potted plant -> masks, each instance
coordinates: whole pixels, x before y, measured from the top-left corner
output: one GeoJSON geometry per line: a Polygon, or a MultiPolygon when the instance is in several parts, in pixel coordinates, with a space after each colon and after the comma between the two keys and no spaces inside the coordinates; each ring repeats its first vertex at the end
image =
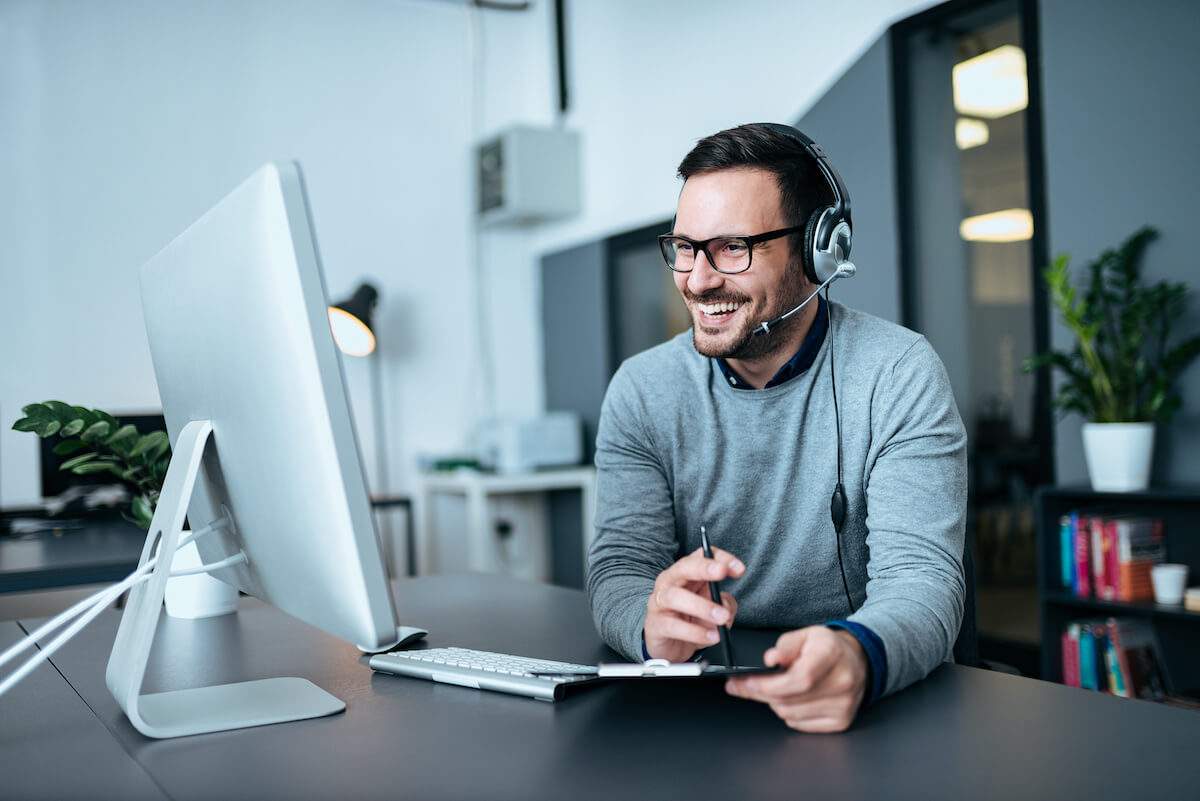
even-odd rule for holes
{"type": "MultiPolygon", "coordinates": [[[[171,451],[167,433],[161,430],[142,435],[131,425],[121,425],[110,413],[55,401],[26,405],[22,410],[24,416],[13,424],[13,430],[31,432],[44,439],[56,437],[61,440],[53,449],[58,456],[71,456],[59,468],[80,475],[108,473],[134,490],[129,519],[149,531],[171,458],[171,451]]],[[[169,578],[164,595],[168,613],[175,617],[196,618],[225,614],[236,610],[237,589],[210,576],[202,574],[169,578]]],[[[173,555],[172,566],[176,570],[199,567],[203,564],[195,543],[191,541],[173,555]]]]}
{"type": "Polygon", "coordinates": [[[59,456],[71,456],[59,468],[80,475],[108,473],[132,488],[134,494],[129,518],[143,529],[149,528],[171,457],[169,442],[166,432],[158,431],[142,435],[131,425],[120,425],[114,417],[106,412],[66,404],[59,400],[27,405],[22,410],[24,416],[13,424],[13,430],[31,432],[44,439],[56,437],[61,440],[52,451],[59,456]]]}
{"type": "Polygon", "coordinates": [[[1141,260],[1148,243],[1158,236],[1155,229],[1144,226],[1117,248],[1106,250],[1087,267],[1087,285],[1080,293],[1070,280],[1067,254],[1059,255],[1043,273],[1052,301],[1076,340],[1071,351],[1050,351],[1025,360],[1025,372],[1047,367],[1058,369],[1064,379],[1055,396],[1054,405],[1062,413],[1076,412],[1084,416],[1083,438],[1086,463],[1093,490],[1126,492],[1145,489],[1149,484],[1155,423],[1167,423],[1182,403],[1175,384],[1181,374],[1200,353],[1200,334],[1172,344],[1172,329],[1184,312],[1188,293],[1185,283],[1162,281],[1148,286],[1141,280],[1141,260]]]}

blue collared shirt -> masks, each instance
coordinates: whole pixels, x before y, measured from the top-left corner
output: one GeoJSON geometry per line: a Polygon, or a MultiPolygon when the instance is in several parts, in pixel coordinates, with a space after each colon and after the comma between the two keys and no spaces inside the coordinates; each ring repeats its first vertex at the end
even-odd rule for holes
{"type": "MultiPolygon", "coordinates": [[[[859,623],[846,620],[835,620],[825,623],[829,628],[846,630],[856,638],[865,653],[868,663],[867,691],[864,695],[864,704],[868,704],[879,698],[886,686],[887,672],[886,652],[882,640],[869,628],[859,623]]],[[[764,388],[774,387],[805,373],[813,364],[825,338],[829,325],[829,315],[826,300],[818,294],[818,308],[817,313],[798,351],[774,375],[764,388]]],[[[754,387],[748,383],[722,358],[713,359],[731,387],[735,389],[753,391],[754,387]]],[[[649,657],[643,644],[644,657],[649,657]]]]}

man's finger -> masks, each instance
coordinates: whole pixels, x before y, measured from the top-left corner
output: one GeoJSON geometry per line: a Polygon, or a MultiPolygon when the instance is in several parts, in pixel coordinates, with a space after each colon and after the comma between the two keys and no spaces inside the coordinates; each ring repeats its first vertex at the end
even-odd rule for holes
{"type": "Polygon", "coordinates": [[[771,710],[791,728],[807,732],[836,732],[845,731],[851,724],[855,716],[856,709],[852,699],[846,697],[834,696],[799,703],[777,702],[770,704],[771,710]]]}
{"type": "Polygon", "coordinates": [[[646,632],[648,639],[652,637],[674,640],[704,647],[710,646],[719,640],[719,636],[715,627],[709,628],[700,625],[680,618],[668,615],[660,615],[652,625],[653,630],[646,632]]]}
{"type": "Polygon", "coordinates": [[[736,600],[731,593],[723,592],[721,594],[722,605],[729,611],[729,625],[731,625],[737,613],[738,605],[736,600]]]}
{"type": "Polygon", "coordinates": [[[767,700],[806,696],[816,690],[837,664],[837,650],[830,648],[809,648],[802,649],[799,655],[784,673],[750,677],[741,680],[745,682],[745,690],[753,697],[763,700],[767,700]]]}
{"type": "Polygon", "coordinates": [[[710,621],[724,626],[733,618],[729,610],[680,586],[670,586],[658,591],[658,602],[661,608],[681,613],[701,620],[710,621]]]}
{"type": "Polygon", "coordinates": [[[790,665],[798,658],[810,633],[810,628],[806,628],[790,631],[780,636],[775,645],[764,653],[764,662],[767,666],[782,665],[790,665]]]}
{"type": "Polygon", "coordinates": [[[677,561],[660,575],[660,579],[672,584],[681,584],[688,581],[699,581],[706,582],[741,577],[745,571],[745,565],[731,554],[720,549],[713,549],[714,559],[707,559],[699,549],[677,561]]]}

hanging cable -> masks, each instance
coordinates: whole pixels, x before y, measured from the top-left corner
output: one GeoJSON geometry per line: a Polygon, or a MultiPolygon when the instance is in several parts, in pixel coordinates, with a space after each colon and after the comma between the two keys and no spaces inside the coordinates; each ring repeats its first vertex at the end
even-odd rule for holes
{"type": "MultiPolygon", "coordinates": [[[[41,639],[73,619],[71,624],[0,683],[0,696],[2,696],[60,648],[127,590],[152,578],[151,572],[158,562],[158,556],[154,556],[119,583],[97,592],[61,613],[0,654],[0,666],[10,661],[18,654],[34,645],[41,639]]],[[[170,577],[204,574],[248,561],[245,552],[240,553],[211,564],[171,572],[170,577]]],[[[176,550],[206,535],[227,528],[229,519],[225,518],[195,531],[189,532],[178,542],[176,550]]]]}

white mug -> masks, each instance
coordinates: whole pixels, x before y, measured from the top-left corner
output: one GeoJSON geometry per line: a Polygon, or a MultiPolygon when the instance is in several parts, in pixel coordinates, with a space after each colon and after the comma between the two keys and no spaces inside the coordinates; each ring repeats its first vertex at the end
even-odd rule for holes
{"type": "Polygon", "coordinates": [[[1188,566],[1181,564],[1158,564],[1151,567],[1151,575],[1155,599],[1158,604],[1175,605],[1182,603],[1187,580],[1188,566]]]}
{"type": "MultiPolygon", "coordinates": [[[[165,595],[166,611],[171,617],[189,619],[211,617],[236,612],[239,592],[232,586],[205,574],[196,574],[169,578],[166,584],[165,595]]],[[[195,542],[191,542],[176,551],[172,563],[172,571],[198,567],[203,564],[195,542]]]]}

